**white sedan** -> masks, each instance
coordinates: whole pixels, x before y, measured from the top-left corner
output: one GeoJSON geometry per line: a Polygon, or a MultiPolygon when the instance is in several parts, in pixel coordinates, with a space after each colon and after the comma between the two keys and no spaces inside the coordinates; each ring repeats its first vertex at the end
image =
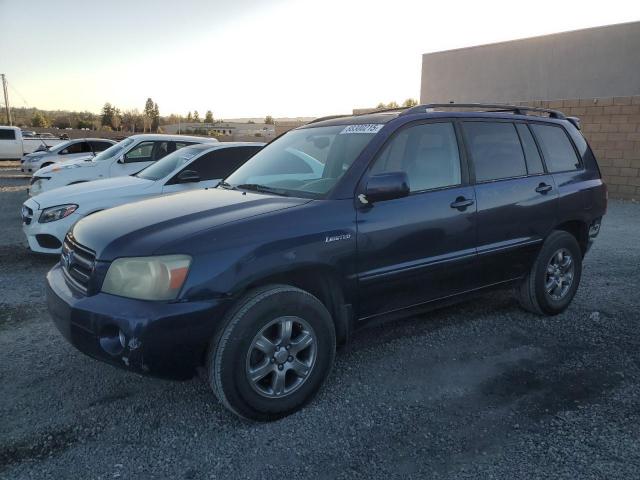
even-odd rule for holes
{"type": "Polygon", "coordinates": [[[199,188],[212,188],[243,164],[263,147],[265,143],[249,142],[226,143],[190,145],[170,154],[134,175],[107,179],[63,187],[29,198],[22,206],[23,229],[31,250],[40,253],[59,253],[66,233],[81,218],[101,210],[151,197],[181,192],[199,188]]]}
{"type": "Polygon", "coordinates": [[[57,163],[75,160],[89,160],[96,155],[116,144],[116,142],[108,139],[94,138],[84,138],[66,141],[45,150],[38,151],[24,155],[21,160],[21,171],[24,173],[31,173],[48,166],[57,163]]]}
{"type": "Polygon", "coordinates": [[[131,136],[116,144],[89,160],[72,160],[59,164],[55,164],[38,170],[33,174],[29,194],[33,196],[58,187],[95,180],[112,177],[132,175],[167,155],[185,146],[203,143],[218,143],[217,139],[209,138],[174,135],[141,134],[131,136]]]}

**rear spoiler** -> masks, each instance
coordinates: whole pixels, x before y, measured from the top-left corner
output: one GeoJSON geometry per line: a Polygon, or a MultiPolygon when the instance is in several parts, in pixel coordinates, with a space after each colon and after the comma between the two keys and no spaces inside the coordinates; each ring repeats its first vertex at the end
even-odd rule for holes
{"type": "Polygon", "coordinates": [[[581,130],[581,122],[579,118],[577,117],[566,117],[566,119],[572,123],[578,130],[581,130]]]}

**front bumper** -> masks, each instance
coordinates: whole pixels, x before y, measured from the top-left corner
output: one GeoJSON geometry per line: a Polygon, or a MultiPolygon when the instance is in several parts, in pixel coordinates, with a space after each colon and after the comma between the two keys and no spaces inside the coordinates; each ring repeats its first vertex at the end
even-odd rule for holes
{"type": "Polygon", "coordinates": [[[82,218],[82,215],[74,213],[62,219],[46,223],[39,223],[39,219],[42,212],[39,207],[27,202],[26,204],[31,208],[33,213],[31,219],[23,218],[23,231],[27,239],[30,250],[37,253],[56,254],[60,254],[62,243],[66,234],[74,224],[82,218]]]}
{"type": "Polygon", "coordinates": [[[61,267],[57,265],[47,275],[47,299],[49,312],[57,328],[72,345],[85,354],[96,359],[134,372],[172,379],[189,379],[195,375],[197,367],[201,366],[205,353],[216,327],[230,300],[226,299],[205,301],[172,303],[135,300],[102,293],[90,296],[85,296],[77,292],[65,282],[61,267]]]}

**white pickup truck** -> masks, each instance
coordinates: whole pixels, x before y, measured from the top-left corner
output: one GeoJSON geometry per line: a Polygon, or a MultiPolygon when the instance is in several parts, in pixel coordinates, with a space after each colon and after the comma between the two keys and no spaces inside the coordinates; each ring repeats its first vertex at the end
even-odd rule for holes
{"type": "Polygon", "coordinates": [[[64,140],[54,138],[42,138],[37,136],[33,137],[23,137],[21,129],[17,127],[5,126],[0,126],[0,160],[19,160],[26,154],[31,153],[42,147],[44,148],[56,145],[64,141],[64,140]]]}

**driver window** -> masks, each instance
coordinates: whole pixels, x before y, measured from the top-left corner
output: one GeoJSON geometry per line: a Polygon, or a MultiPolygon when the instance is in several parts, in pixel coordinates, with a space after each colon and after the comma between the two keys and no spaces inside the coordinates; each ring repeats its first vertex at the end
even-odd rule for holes
{"type": "Polygon", "coordinates": [[[404,129],[395,135],[378,156],[371,170],[372,175],[386,172],[403,171],[407,174],[411,192],[447,187],[461,184],[461,175],[459,151],[454,128],[452,124],[448,123],[432,123],[416,125],[404,129]]]}
{"type": "Polygon", "coordinates": [[[147,162],[152,160],[152,154],[154,142],[141,142],[127,153],[124,158],[126,163],[141,162],[147,162]]]}
{"type": "Polygon", "coordinates": [[[68,146],[59,153],[62,155],[73,154],[82,153],[84,152],[83,147],[84,142],[78,142],[68,146]]]}

